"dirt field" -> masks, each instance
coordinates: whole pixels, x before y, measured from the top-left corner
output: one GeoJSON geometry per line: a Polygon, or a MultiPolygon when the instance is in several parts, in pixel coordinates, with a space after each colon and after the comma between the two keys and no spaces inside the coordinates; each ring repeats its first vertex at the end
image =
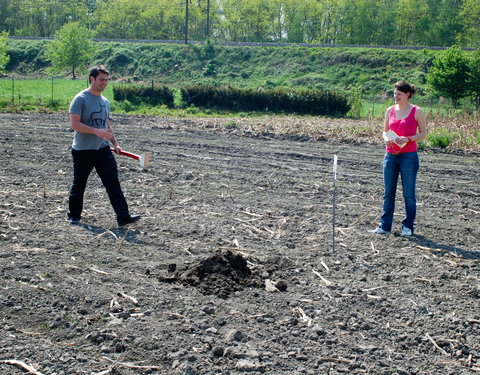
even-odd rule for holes
{"type": "Polygon", "coordinates": [[[479,154],[422,152],[418,188],[418,217],[415,237],[404,238],[397,235],[404,209],[399,189],[395,234],[377,237],[366,232],[375,227],[382,203],[382,145],[309,139],[301,136],[251,132],[247,119],[228,130],[227,120],[172,120],[159,118],[116,116],[114,124],[122,148],[135,152],[151,151],[151,167],[144,171],[134,160],[117,156],[123,187],[132,212],[144,216],[139,224],[120,230],[99,178],[94,173],[89,181],[82,224],[74,227],[66,222],[67,193],[71,182],[70,132],[66,114],[0,114],[0,375],[27,374],[26,364],[33,367],[31,373],[48,375],[81,374],[180,374],[184,375],[257,374],[293,375],[340,374],[472,374],[480,372],[480,167],[479,154]],[[335,251],[332,241],[333,154],[338,156],[335,251]]]}

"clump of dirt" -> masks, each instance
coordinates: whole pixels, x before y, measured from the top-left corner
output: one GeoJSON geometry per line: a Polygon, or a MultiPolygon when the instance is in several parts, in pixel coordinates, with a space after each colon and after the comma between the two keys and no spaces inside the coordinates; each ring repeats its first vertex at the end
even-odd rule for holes
{"type": "Polygon", "coordinates": [[[226,299],[233,293],[247,287],[257,287],[261,285],[261,281],[259,277],[255,275],[249,267],[247,261],[242,255],[233,253],[232,251],[218,251],[214,254],[206,257],[193,264],[185,267],[177,271],[174,277],[168,280],[175,281],[198,288],[204,295],[215,295],[221,298],[226,299]]]}
{"type": "Polygon", "coordinates": [[[185,271],[181,272],[179,279],[183,284],[192,285],[200,289],[203,294],[214,294],[221,298],[227,298],[233,293],[242,289],[246,286],[256,285],[250,269],[245,258],[241,254],[236,254],[230,251],[225,252],[217,251],[215,254],[200,260],[198,264],[188,267],[185,271]]]}

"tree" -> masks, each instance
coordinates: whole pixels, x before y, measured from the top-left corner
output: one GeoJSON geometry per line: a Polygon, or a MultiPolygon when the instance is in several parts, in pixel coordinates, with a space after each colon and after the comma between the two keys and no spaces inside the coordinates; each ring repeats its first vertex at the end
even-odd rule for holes
{"type": "Polygon", "coordinates": [[[459,42],[466,43],[464,44],[476,47],[480,47],[480,30],[479,26],[480,22],[480,2],[477,0],[464,0],[462,4],[460,14],[462,22],[463,28],[463,32],[458,36],[459,42]]]}
{"type": "Polygon", "coordinates": [[[353,2],[348,0],[343,2],[341,10],[338,15],[341,19],[341,24],[340,43],[355,44],[364,44],[368,45],[375,44],[387,44],[392,40],[394,20],[391,10],[394,9],[393,4],[389,4],[383,0],[357,0],[353,2]]]}
{"type": "Polygon", "coordinates": [[[468,81],[468,86],[470,95],[474,98],[476,105],[476,109],[479,110],[480,106],[480,50],[476,50],[471,56],[470,61],[470,73],[468,81]]]}
{"type": "Polygon", "coordinates": [[[428,0],[429,8],[429,14],[431,18],[428,23],[427,34],[425,37],[425,43],[429,46],[450,46],[454,44],[457,35],[462,28],[459,15],[460,11],[460,1],[456,0],[445,0],[441,1],[435,0],[428,0]]]}
{"type": "Polygon", "coordinates": [[[8,34],[7,32],[3,32],[1,33],[0,34],[0,73],[4,73],[5,72],[5,68],[7,64],[9,61],[9,57],[7,53],[7,48],[8,34]]]}
{"type": "Polygon", "coordinates": [[[459,100],[469,94],[469,89],[467,83],[471,74],[470,69],[470,62],[464,51],[463,51],[457,46],[453,46],[437,56],[433,61],[433,65],[427,79],[429,84],[437,94],[442,95],[448,98],[452,99],[453,103],[456,109],[459,100]]]}
{"type": "Polygon", "coordinates": [[[396,40],[395,44],[404,45],[427,45],[426,38],[429,32],[428,28],[431,21],[432,22],[427,0],[399,0],[395,22],[395,28],[396,40]]]}
{"type": "Polygon", "coordinates": [[[97,10],[96,15],[99,19],[97,30],[99,36],[107,38],[128,39],[146,39],[149,37],[145,33],[148,29],[148,21],[143,14],[148,8],[148,2],[141,0],[113,0],[115,1],[101,2],[97,10]]]}
{"type": "Polygon", "coordinates": [[[223,30],[227,40],[251,42],[269,42],[273,40],[276,33],[274,29],[275,21],[279,19],[275,11],[279,9],[274,2],[266,0],[244,0],[240,1],[234,0],[223,0],[222,7],[224,14],[224,19],[222,23],[223,30]]]}
{"type": "Polygon", "coordinates": [[[305,29],[306,39],[309,41],[313,41],[324,44],[334,43],[338,43],[338,35],[341,24],[340,19],[342,3],[337,0],[325,0],[321,2],[316,1],[311,2],[312,8],[311,6],[308,19],[306,22],[305,29]]]}
{"type": "Polygon", "coordinates": [[[321,23],[320,4],[315,0],[304,0],[300,2],[296,0],[283,0],[279,5],[280,11],[277,18],[282,25],[283,29],[275,33],[280,36],[277,40],[282,38],[282,35],[287,35],[287,41],[296,43],[303,42],[311,43],[315,39],[325,34],[321,27],[321,23]]]}
{"type": "Polygon", "coordinates": [[[55,39],[47,46],[46,59],[52,63],[50,70],[53,72],[62,72],[67,71],[70,75],[70,72],[75,80],[78,70],[86,65],[91,59],[96,51],[92,41],[93,33],[78,22],[71,22],[64,25],[55,35],[55,39]]]}

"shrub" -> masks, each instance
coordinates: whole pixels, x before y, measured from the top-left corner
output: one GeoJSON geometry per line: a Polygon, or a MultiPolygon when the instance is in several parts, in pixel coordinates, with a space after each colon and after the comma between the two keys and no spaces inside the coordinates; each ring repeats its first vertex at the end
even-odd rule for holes
{"type": "Polygon", "coordinates": [[[480,130],[474,130],[471,135],[467,138],[467,140],[470,144],[479,145],[480,145],[480,130]]]}
{"type": "Polygon", "coordinates": [[[216,52],[215,50],[214,41],[210,39],[207,39],[204,44],[204,54],[207,59],[211,59],[215,57],[216,52]]]}
{"type": "Polygon", "coordinates": [[[203,73],[205,77],[206,76],[216,76],[217,74],[217,64],[216,60],[210,60],[206,66],[203,73]]]}
{"type": "Polygon", "coordinates": [[[427,135],[426,139],[432,147],[447,148],[454,140],[458,138],[458,134],[454,132],[451,132],[443,128],[437,128],[427,135]]]}
{"type": "Polygon", "coordinates": [[[188,86],[181,89],[182,100],[186,106],[195,106],[209,108],[213,108],[242,111],[265,111],[317,115],[343,115],[347,113],[350,107],[345,96],[340,95],[334,92],[315,90],[305,90],[299,91],[280,89],[244,89],[229,87],[219,87],[204,85],[196,85],[194,86],[188,86]]]}
{"type": "Polygon", "coordinates": [[[228,121],[225,124],[225,128],[228,129],[233,129],[237,128],[237,124],[236,123],[233,119],[228,121]]]}
{"type": "Polygon", "coordinates": [[[134,104],[132,104],[129,100],[125,100],[121,102],[121,107],[126,113],[131,112],[135,110],[136,109],[134,104]]]}
{"type": "Polygon", "coordinates": [[[419,151],[424,151],[428,149],[427,144],[424,140],[420,140],[422,141],[417,142],[417,146],[419,151]]]}
{"type": "Polygon", "coordinates": [[[115,86],[113,87],[114,101],[128,101],[135,105],[144,104],[156,106],[157,105],[165,105],[170,108],[172,108],[174,103],[174,94],[168,87],[152,85],[150,86],[134,84],[127,84],[129,85],[115,86]]]}

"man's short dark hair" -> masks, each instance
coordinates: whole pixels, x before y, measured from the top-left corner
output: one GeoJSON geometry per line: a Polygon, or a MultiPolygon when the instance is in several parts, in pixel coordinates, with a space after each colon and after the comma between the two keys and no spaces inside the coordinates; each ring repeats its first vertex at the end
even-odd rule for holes
{"type": "Polygon", "coordinates": [[[107,75],[108,77],[110,74],[110,73],[104,65],[98,65],[92,68],[91,68],[89,76],[89,82],[91,77],[93,77],[95,80],[101,72],[107,75]]]}

